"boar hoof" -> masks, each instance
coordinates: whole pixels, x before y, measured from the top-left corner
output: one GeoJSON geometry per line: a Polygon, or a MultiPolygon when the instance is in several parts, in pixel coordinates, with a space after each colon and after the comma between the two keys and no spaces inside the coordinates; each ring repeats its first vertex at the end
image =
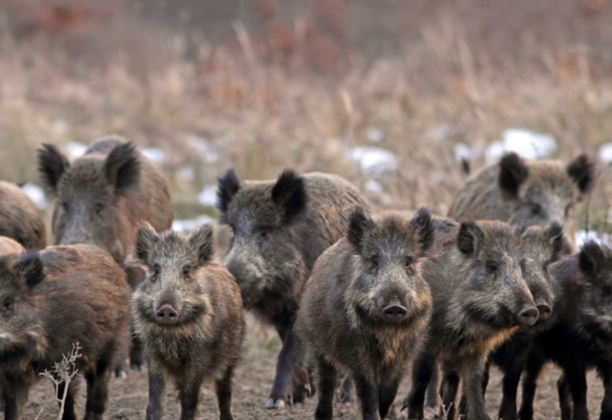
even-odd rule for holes
{"type": "Polygon", "coordinates": [[[278,409],[283,408],[285,404],[283,400],[275,400],[272,398],[270,398],[266,403],[266,409],[278,409]]]}
{"type": "Polygon", "coordinates": [[[302,407],[302,403],[300,402],[294,402],[292,405],[293,408],[300,408],[302,407]]]}
{"type": "Polygon", "coordinates": [[[147,369],[146,368],[144,364],[131,364],[130,367],[133,370],[143,372],[147,369]]]}
{"type": "Polygon", "coordinates": [[[127,374],[125,370],[120,370],[118,371],[113,371],[112,374],[113,377],[121,379],[125,379],[127,378],[127,374]]]}

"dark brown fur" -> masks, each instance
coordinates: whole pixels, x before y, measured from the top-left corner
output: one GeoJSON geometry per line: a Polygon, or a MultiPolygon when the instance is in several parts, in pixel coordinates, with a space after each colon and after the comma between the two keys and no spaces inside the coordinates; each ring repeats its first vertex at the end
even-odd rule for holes
{"type": "Polygon", "coordinates": [[[564,224],[567,234],[566,254],[574,252],[574,230],[571,218],[571,209],[592,189],[595,178],[595,166],[593,161],[583,154],[564,167],[560,161],[528,161],[513,153],[504,156],[499,163],[485,168],[471,177],[460,190],[451,204],[448,216],[456,220],[500,220],[511,224],[536,225],[543,227],[556,220],[564,224]]]}
{"type": "Polygon", "coordinates": [[[161,400],[167,379],[172,379],[178,388],[181,405],[181,420],[194,419],[196,415],[199,390],[205,378],[215,379],[218,401],[222,420],[231,420],[231,395],[233,371],[239,360],[245,330],[240,293],[233,277],[217,259],[212,225],[207,223],[186,238],[170,231],[159,235],[148,225],[139,230],[135,249],[137,259],[147,267],[147,278],[135,292],[132,309],[135,331],[144,343],[146,357],[149,364],[149,402],[147,409],[146,420],[160,420],[162,416],[161,400]],[[165,308],[170,308],[177,317],[171,323],[166,323],[160,314],[165,308]]]}
{"type": "Polygon", "coordinates": [[[45,248],[46,244],[46,236],[42,213],[17,185],[4,181],[0,181],[0,235],[9,237],[18,242],[27,249],[35,250],[45,248]]]}
{"type": "MultiPolygon", "coordinates": [[[[76,367],[86,380],[88,389],[85,419],[102,419],[108,393],[107,389],[109,374],[123,341],[130,314],[130,291],[122,271],[109,254],[95,247],[84,245],[50,247],[36,254],[11,254],[0,257],[0,301],[2,308],[0,319],[0,389],[5,401],[5,420],[19,420],[27,399],[30,386],[40,379],[39,372],[54,368],[54,363],[62,361],[62,355],[68,355],[74,343],[78,342],[82,348],[82,357],[77,360],[76,367]]],[[[63,420],[75,419],[74,390],[70,386],[63,420]]]]}
{"type": "Polygon", "coordinates": [[[348,235],[327,250],[317,261],[302,297],[296,328],[299,337],[307,344],[318,367],[319,381],[319,402],[315,415],[315,419],[331,419],[333,414],[333,397],[338,369],[349,371],[355,382],[358,396],[361,401],[363,419],[379,419],[387,416],[410,358],[419,342],[420,333],[428,323],[432,304],[432,300],[428,285],[419,275],[419,267],[433,241],[433,228],[430,214],[426,209],[421,211],[410,221],[395,214],[388,214],[374,221],[361,210],[352,214],[348,235]],[[401,318],[395,318],[388,308],[403,308],[401,318]]]}
{"type": "Polygon", "coordinates": [[[316,173],[301,176],[287,169],[277,180],[241,182],[231,170],[219,180],[218,203],[222,222],[230,226],[235,234],[224,262],[234,276],[240,288],[245,308],[250,310],[262,320],[275,326],[283,342],[283,349],[279,355],[274,385],[267,402],[269,409],[283,405],[289,393],[288,400],[297,403],[302,402],[308,391],[304,370],[294,370],[294,392],[287,393],[287,386],[292,370],[296,345],[292,331],[300,296],[304,285],[316,260],[322,252],[345,235],[348,225],[348,213],[357,206],[368,207],[357,188],[338,176],[316,173]]]}

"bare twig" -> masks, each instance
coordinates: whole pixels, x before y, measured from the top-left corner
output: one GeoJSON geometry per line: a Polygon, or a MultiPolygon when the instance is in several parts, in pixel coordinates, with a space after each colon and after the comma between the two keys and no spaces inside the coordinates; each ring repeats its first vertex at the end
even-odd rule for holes
{"type": "Polygon", "coordinates": [[[67,396],[69,387],[74,377],[78,375],[78,369],[76,369],[76,360],[83,355],[79,352],[81,348],[78,342],[75,342],[69,355],[63,355],[63,358],[61,362],[56,362],[52,372],[46,370],[39,374],[46,377],[54,383],[55,389],[55,397],[58,403],[60,403],[60,411],[58,416],[58,420],[62,419],[65,407],[65,403],[67,396]],[[60,399],[58,395],[60,385],[64,384],[63,394],[60,399]]]}

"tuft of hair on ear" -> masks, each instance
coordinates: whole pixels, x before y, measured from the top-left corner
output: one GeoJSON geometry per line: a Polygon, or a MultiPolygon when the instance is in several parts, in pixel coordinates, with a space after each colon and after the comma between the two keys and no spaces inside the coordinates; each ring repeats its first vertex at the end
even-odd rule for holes
{"type": "Polygon", "coordinates": [[[433,245],[435,236],[435,231],[432,219],[431,211],[426,207],[421,207],[412,218],[410,222],[411,227],[415,233],[420,246],[420,253],[423,254],[433,245]]]}
{"type": "Polygon", "coordinates": [[[547,241],[547,245],[551,248],[552,254],[551,263],[559,259],[564,248],[565,243],[564,232],[564,228],[562,224],[558,221],[554,221],[545,227],[544,232],[545,237],[547,241]]]}
{"type": "Polygon", "coordinates": [[[141,164],[140,155],[133,143],[128,142],[115,146],[106,158],[105,167],[105,175],[110,183],[113,187],[117,196],[125,195],[134,189],[138,188],[140,184],[141,174],[141,164]]]}
{"type": "Polygon", "coordinates": [[[23,252],[14,266],[14,270],[20,275],[24,282],[26,287],[30,289],[34,287],[44,280],[45,277],[43,264],[37,252],[23,252]]]}
{"type": "Polygon", "coordinates": [[[498,184],[501,189],[512,197],[516,197],[520,186],[527,178],[529,174],[529,169],[527,163],[519,156],[513,152],[507,154],[502,157],[499,163],[499,169],[498,184]]]}
{"type": "Polygon", "coordinates": [[[226,213],[229,207],[231,201],[235,194],[239,191],[240,187],[240,180],[236,175],[234,169],[229,169],[222,178],[217,178],[218,182],[217,198],[216,203],[216,208],[222,213],[226,213]]]}
{"type": "Polygon", "coordinates": [[[362,207],[356,207],[351,213],[349,217],[348,239],[358,253],[362,252],[365,236],[370,230],[374,228],[374,223],[372,219],[362,207]]]}
{"type": "Polygon", "coordinates": [[[205,223],[192,233],[189,237],[189,242],[196,251],[198,256],[198,262],[201,264],[205,264],[211,262],[214,258],[216,250],[215,245],[214,228],[211,223],[205,223]]]}
{"type": "Polygon", "coordinates": [[[594,185],[595,181],[595,163],[585,152],[569,163],[566,169],[568,175],[577,185],[582,195],[588,193],[594,185]]]}
{"type": "Polygon", "coordinates": [[[140,225],[136,235],[135,248],[135,257],[142,262],[146,264],[148,260],[151,248],[159,241],[159,237],[157,233],[153,227],[148,223],[145,222],[140,225]]]}
{"type": "Polygon", "coordinates": [[[480,250],[484,241],[484,233],[480,227],[474,222],[468,221],[460,224],[457,240],[457,246],[462,253],[467,256],[472,256],[477,254],[480,250]]]}
{"type": "Polygon", "coordinates": [[[51,144],[43,144],[41,148],[37,151],[38,155],[38,170],[41,182],[46,189],[50,192],[55,193],[60,179],[65,170],[70,166],[70,164],[66,156],[62,154],[56,146],[51,144]]]}
{"type": "Polygon", "coordinates": [[[579,255],[579,267],[584,274],[595,277],[604,266],[605,260],[605,256],[599,244],[594,240],[587,240],[581,247],[579,255]]]}
{"type": "Polygon", "coordinates": [[[283,224],[289,224],[305,210],[307,201],[304,179],[297,173],[289,169],[287,169],[282,172],[272,190],[271,196],[272,201],[283,209],[283,213],[282,220],[283,224]]]}

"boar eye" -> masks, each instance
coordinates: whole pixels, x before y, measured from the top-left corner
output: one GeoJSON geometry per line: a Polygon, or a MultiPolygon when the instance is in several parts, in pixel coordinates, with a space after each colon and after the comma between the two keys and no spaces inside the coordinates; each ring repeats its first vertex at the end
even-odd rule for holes
{"type": "Polygon", "coordinates": [[[189,277],[191,273],[191,267],[187,266],[184,267],[182,272],[184,277],[189,277]]]}
{"type": "Polygon", "coordinates": [[[498,270],[498,263],[494,261],[487,261],[486,265],[486,269],[488,273],[492,274],[496,274],[498,270]]]}
{"type": "Polygon", "coordinates": [[[371,265],[376,268],[379,267],[380,262],[379,261],[379,257],[376,255],[375,255],[371,257],[370,260],[371,265]]]}
{"type": "Polygon", "coordinates": [[[13,303],[13,298],[9,297],[6,297],[3,302],[3,311],[8,311],[13,303]]]}
{"type": "Polygon", "coordinates": [[[155,266],[154,268],[153,266],[153,273],[151,279],[151,281],[155,281],[158,279],[160,272],[160,268],[159,266],[155,266]]]}
{"type": "Polygon", "coordinates": [[[267,230],[261,230],[259,233],[260,238],[264,239],[268,239],[270,235],[270,232],[267,230]]]}
{"type": "Polygon", "coordinates": [[[603,296],[606,297],[610,297],[612,294],[612,287],[610,286],[605,286],[602,291],[603,296]]]}
{"type": "Polygon", "coordinates": [[[70,206],[68,201],[62,201],[61,204],[62,210],[67,213],[70,211],[70,206]]]}
{"type": "Polygon", "coordinates": [[[104,204],[99,203],[97,204],[96,204],[94,208],[94,213],[95,211],[96,215],[100,215],[102,211],[103,211],[105,207],[104,204]]]}
{"type": "Polygon", "coordinates": [[[531,202],[530,204],[529,202],[530,210],[532,216],[541,216],[543,212],[543,209],[541,205],[537,203],[531,202]]]}
{"type": "Polygon", "coordinates": [[[406,257],[404,261],[405,268],[410,268],[414,262],[414,258],[412,257],[406,257]]]}

